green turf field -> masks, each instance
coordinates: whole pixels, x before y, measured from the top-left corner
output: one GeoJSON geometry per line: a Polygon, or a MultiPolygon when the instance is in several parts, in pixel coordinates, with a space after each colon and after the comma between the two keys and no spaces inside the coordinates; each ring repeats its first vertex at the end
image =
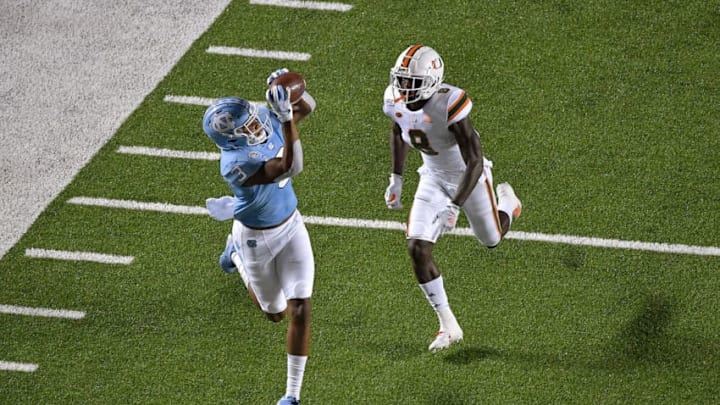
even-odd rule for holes
{"type": "MultiPolygon", "coordinates": [[[[388,211],[382,199],[390,169],[387,140],[390,124],[382,112],[382,95],[397,54],[416,41],[433,46],[446,60],[446,82],[465,88],[474,103],[472,117],[494,166],[495,181],[510,181],[524,204],[523,216],[512,227],[517,232],[584,237],[719,249],[720,241],[720,7],[719,1],[431,1],[415,2],[354,0],[350,11],[302,10],[234,2],[217,20],[0,263],[0,305],[83,311],[82,320],[0,314],[0,361],[37,363],[35,372],[0,371],[0,404],[273,404],[285,390],[284,324],[270,324],[252,305],[236,276],[225,276],[216,264],[230,226],[203,215],[101,207],[72,203],[78,196],[203,208],[205,198],[228,194],[215,161],[117,153],[120,146],[218,152],[200,128],[205,106],[164,101],[167,95],[212,98],[234,94],[262,101],[266,76],[280,66],[303,72],[319,109],[299,126],[305,150],[305,170],[293,183],[305,216],[404,222],[417,180],[418,153],[408,161],[402,211],[388,211]],[[27,249],[92,252],[133,257],[130,265],[27,257],[27,249]],[[309,61],[288,61],[206,53],[210,45],[310,53],[309,61]]],[[[314,299],[313,340],[302,393],[303,404],[526,404],[590,403],[711,404],[720,402],[720,256],[716,254],[671,253],[510,238],[491,251],[470,237],[450,235],[440,240],[435,252],[455,312],[465,332],[465,341],[440,354],[427,352],[438,322],[414,280],[402,231],[308,224],[317,263],[314,299]]]]}

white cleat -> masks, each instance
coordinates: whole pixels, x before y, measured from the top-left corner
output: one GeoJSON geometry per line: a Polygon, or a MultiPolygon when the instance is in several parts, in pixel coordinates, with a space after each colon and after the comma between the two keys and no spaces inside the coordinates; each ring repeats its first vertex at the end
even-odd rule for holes
{"type": "Polygon", "coordinates": [[[447,348],[454,343],[462,341],[463,337],[463,333],[461,329],[457,328],[459,329],[452,331],[440,331],[436,333],[435,340],[430,344],[429,349],[432,352],[436,352],[447,348]]]}
{"type": "Polygon", "coordinates": [[[514,190],[510,184],[505,182],[498,185],[497,187],[498,203],[499,205],[504,203],[504,201],[509,201],[510,205],[514,207],[512,213],[513,221],[517,219],[521,214],[522,210],[522,206],[521,202],[514,192],[514,190]]]}

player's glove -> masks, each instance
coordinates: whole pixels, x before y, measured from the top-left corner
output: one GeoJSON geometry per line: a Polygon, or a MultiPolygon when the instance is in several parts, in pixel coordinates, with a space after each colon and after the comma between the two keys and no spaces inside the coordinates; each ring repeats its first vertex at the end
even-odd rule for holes
{"type": "Polygon", "coordinates": [[[448,232],[455,228],[457,221],[460,208],[459,206],[451,202],[442,210],[438,213],[434,221],[434,222],[439,223],[440,229],[442,233],[448,232]]]}
{"type": "Polygon", "coordinates": [[[281,68],[271,73],[266,80],[267,87],[268,86],[270,86],[273,81],[278,77],[290,71],[286,68],[281,68]]]}
{"type": "Polygon", "coordinates": [[[397,210],[402,209],[401,196],[403,180],[402,176],[392,173],[389,179],[390,183],[385,192],[384,196],[386,204],[388,208],[397,210]]]}
{"type": "Polygon", "coordinates": [[[266,99],[270,106],[279,119],[283,123],[291,121],[293,117],[293,111],[290,99],[290,95],[291,91],[289,87],[283,88],[279,86],[272,86],[266,90],[266,99]]]}

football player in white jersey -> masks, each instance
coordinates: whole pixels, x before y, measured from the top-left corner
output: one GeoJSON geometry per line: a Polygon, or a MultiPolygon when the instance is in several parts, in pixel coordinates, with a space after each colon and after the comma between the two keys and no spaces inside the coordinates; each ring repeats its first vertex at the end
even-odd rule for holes
{"type": "Polygon", "coordinates": [[[300,173],[303,166],[302,149],[295,124],[315,110],[315,101],[306,91],[295,104],[290,103],[291,89],[272,85],[273,80],[289,70],[281,69],[272,73],[267,80],[266,99],[272,110],[236,97],[216,99],[206,110],[203,120],[203,129],[221,150],[220,173],[235,195],[208,199],[206,205],[211,216],[218,220],[233,220],[232,234],[228,236],[225,250],[220,257],[220,267],[227,273],[239,273],[252,300],[272,322],[279,322],[287,315],[289,322],[286,341],[287,357],[287,374],[285,395],[279,400],[278,405],[299,405],[300,394],[310,342],[311,297],[314,280],[314,259],[308,233],[297,207],[297,198],[292,187],[292,177],[300,173]]]}
{"type": "Polygon", "coordinates": [[[390,74],[390,83],[385,91],[383,111],[393,122],[390,137],[392,168],[390,183],[385,192],[385,201],[389,209],[400,209],[404,166],[410,145],[421,153],[423,163],[418,170],[420,178],[409,215],[406,232],[409,253],[418,283],[439,319],[439,330],[429,347],[433,353],[463,339],[463,332],[450,307],[441,274],[433,258],[433,247],[440,236],[454,228],[460,211],[464,212],[476,237],[487,247],[497,246],[521,212],[522,206],[512,187],[507,182],[497,185],[497,198],[493,187],[492,162],[484,157],[481,141],[470,120],[471,100],[463,89],[444,83],[444,63],[439,54],[431,47],[415,44],[404,50],[399,56],[390,74]]]}

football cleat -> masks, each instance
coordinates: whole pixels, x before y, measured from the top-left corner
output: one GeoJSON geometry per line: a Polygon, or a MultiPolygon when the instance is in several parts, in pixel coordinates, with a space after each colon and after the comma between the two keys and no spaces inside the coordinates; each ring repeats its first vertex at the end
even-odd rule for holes
{"type": "Polygon", "coordinates": [[[232,235],[228,235],[226,242],[226,246],[224,252],[220,256],[219,260],[219,264],[221,268],[225,273],[230,274],[234,273],[238,269],[233,261],[231,256],[234,251],[234,247],[232,241],[232,235]]]}
{"type": "Polygon", "coordinates": [[[277,403],[277,405],[299,405],[300,401],[294,397],[290,396],[283,396],[277,403]]]}
{"type": "Polygon", "coordinates": [[[463,337],[463,333],[459,326],[456,330],[448,331],[438,331],[436,334],[435,340],[430,344],[429,349],[432,352],[436,352],[447,348],[454,343],[462,341],[463,337]]]}
{"type": "Polygon", "coordinates": [[[522,210],[522,206],[521,202],[515,193],[512,187],[509,183],[505,182],[498,185],[497,188],[498,202],[500,206],[506,200],[510,202],[510,206],[514,207],[512,211],[512,217],[513,221],[517,219],[521,214],[522,210]]]}

